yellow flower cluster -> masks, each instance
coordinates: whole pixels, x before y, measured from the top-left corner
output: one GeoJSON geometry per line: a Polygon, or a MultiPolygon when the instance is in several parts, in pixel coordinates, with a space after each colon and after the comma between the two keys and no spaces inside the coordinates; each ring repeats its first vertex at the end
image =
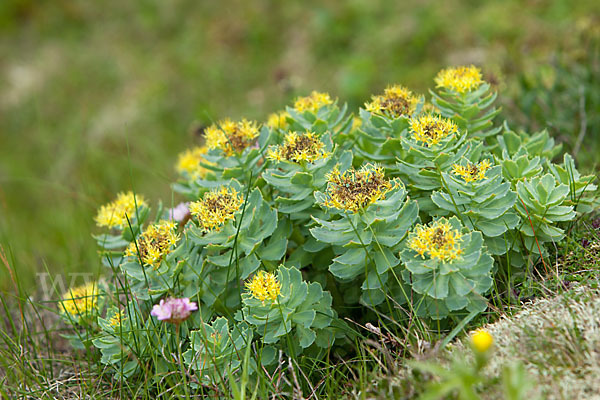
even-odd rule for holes
{"type": "Polygon", "coordinates": [[[462,234],[457,230],[452,228],[450,224],[444,217],[428,225],[417,224],[415,228],[411,233],[408,240],[408,246],[424,258],[427,254],[430,258],[450,263],[460,257],[464,251],[461,248],[462,234]]]}
{"type": "Polygon", "coordinates": [[[368,103],[365,103],[365,109],[370,112],[375,113],[385,113],[397,118],[402,115],[409,116],[413,114],[419,101],[408,88],[398,85],[394,85],[385,89],[383,95],[372,96],[372,101],[368,103]]]}
{"type": "Polygon", "coordinates": [[[482,353],[486,353],[490,349],[494,342],[493,337],[490,333],[482,329],[477,329],[471,336],[471,343],[473,347],[477,352],[482,353]]]}
{"type": "Polygon", "coordinates": [[[206,193],[201,201],[192,202],[189,207],[191,214],[198,219],[201,229],[205,232],[214,230],[222,225],[229,220],[233,220],[236,212],[239,210],[243,203],[243,196],[237,192],[234,188],[221,187],[220,189],[206,193]]]}
{"type": "Polygon", "coordinates": [[[398,185],[397,181],[390,181],[385,178],[383,167],[368,163],[362,166],[357,172],[353,167],[341,173],[337,166],[327,175],[328,183],[326,191],[327,200],[322,204],[327,207],[350,211],[355,213],[380,199],[385,199],[385,194],[398,185]]]}
{"type": "Polygon", "coordinates": [[[127,226],[127,218],[130,219],[135,216],[136,206],[146,206],[145,199],[140,195],[135,196],[133,192],[130,191],[126,193],[121,192],[117,195],[117,199],[112,202],[105,205],[101,206],[95,219],[98,226],[101,227],[105,226],[109,228],[127,226]]]}
{"type": "Polygon", "coordinates": [[[248,147],[254,144],[259,134],[258,126],[256,122],[243,119],[239,122],[235,122],[229,119],[226,119],[212,125],[205,130],[206,143],[209,149],[219,149],[223,151],[226,156],[231,156],[236,153],[240,153],[248,147]]]}
{"type": "Polygon", "coordinates": [[[139,257],[144,265],[152,266],[158,268],[165,256],[169,254],[178,241],[179,237],[174,231],[175,227],[175,222],[164,220],[156,224],[148,226],[139,237],[136,242],[132,242],[126,250],[124,255],[138,257],[139,250],[139,257]]]}
{"type": "Polygon", "coordinates": [[[97,282],[93,282],[85,285],[70,289],[69,291],[63,294],[63,299],[61,302],[61,310],[75,317],[88,314],[97,308],[98,293],[97,282]]]}
{"type": "Polygon", "coordinates": [[[470,66],[463,66],[441,70],[435,78],[436,87],[441,87],[460,93],[465,93],[478,88],[485,81],[483,81],[480,69],[472,65],[470,66]]]}
{"type": "Polygon", "coordinates": [[[329,105],[333,103],[333,101],[328,93],[323,93],[314,91],[308,96],[300,97],[295,100],[294,107],[298,112],[311,111],[309,112],[315,113],[322,107],[329,105]]]}
{"type": "Polygon", "coordinates": [[[281,289],[281,284],[277,280],[274,274],[262,270],[254,275],[253,279],[245,284],[251,296],[263,302],[266,300],[275,301],[280,293],[281,289]]]}
{"type": "Polygon", "coordinates": [[[317,160],[326,158],[329,154],[324,149],[325,146],[314,133],[309,132],[302,134],[298,134],[294,132],[288,132],[282,145],[275,146],[270,148],[267,153],[267,158],[277,161],[286,160],[298,163],[306,161],[311,163],[317,160]]]}
{"type": "Polygon", "coordinates": [[[279,112],[270,114],[268,118],[267,125],[268,126],[274,129],[278,128],[281,129],[285,129],[288,127],[287,118],[291,115],[286,111],[281,111],[279,112]]]}
{"type": "Polygon", "coordinates": [[[116,327],[121,326],[122,323],[125,318],[124,314],[124,310],[122,310],[117,312],[110,318],[109,323],[111,326],[116,327]]]}
{"type": "Polygon", "coordinates": [[[466,183],[485,179],[485,172],[491,168],[490,160],[484,160],[476,164],[470,163],[466,166],[462,166],[454,163],[452,172],[456,175],[458,175],[462,177],[466,183]]]}
{"type": "Polygon", "coordinates": [[[208,170],[200,164],[202,163],[207,164],[214,164],[207,161],[204,157],[208,150],[206,146],[198,146],[191,149],[189,149],[179,154],[176,166],[177,171],[181,174],[186,173],[194,179],[205,177],[208,170]]]}
{"type": "Polygon", "coordinates": [[[424,142],[429,147],[437,144],[447,136],[455,134],[458,130],[457,125],[453,122],[447,119],[441,117],[430,115],[424,115],[420,117],[411,119],[410,124],[410,128],[413,134],[414,138],[418,141],[424,142]]]}

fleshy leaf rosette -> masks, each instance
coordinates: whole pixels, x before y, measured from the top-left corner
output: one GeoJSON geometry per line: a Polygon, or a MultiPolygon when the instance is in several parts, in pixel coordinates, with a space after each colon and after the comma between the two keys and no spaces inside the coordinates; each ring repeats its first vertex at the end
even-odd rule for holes
{"type": "Polygon", "coordinates": [[[251,344],[253,333],[249,326],[243,322],[239,322],[230,327],[226,318],[218,317],[211,323],[204,323],[197,329],[193,330],[189,333],[190,347],[183,355],[185,363],[193,370],[203,384],[215,385],[222,384],[227,377],[236,376],[245,354],[246,350],[251,344]]]}
{"type": "Polygon", "coordinates": [[[511,246],[512,239],[503,237],[505,233],[515,228],[520,223],[520,217],[513,209],[517,197],[515,192],[511,190],[511,184],[503,179],[501,166],[493,166],[489,160],[485,159],[477,163],[466,160],[454,165],[452,171],[442,173],[445,184],[442,191],[433,192],[431,198],[435,205],[451,214],[463,216],[462,220],[469,229],[483,232],[486,245],[492,254],[504,254],[511,246]]]}
{"type": "Polygon", "coordinates": [[[403,185],[397,180],[387,180],[383,174],[383,169],[367,164],[361,170],[338,172],[333,176],[325,193],[318,192],[314,194],[318,203],[329,209],[328,219],[312,217],[318,226],[309,229],[316,241],[332,245],[335,256],[328,270],[340,281],[349,283],[357,279],[361,280],[362,301],[371,305],[377,305],[383,301],[388,290],[389,271],[400,262],[394,254],[399,250],[399,245],[418,216],[418,207],[416,202],[408,199],[403,185]]]}
{"type": "Polygon", "coordinates": [[[518,199],[516,203],[516,209],[524,221],[520,226],[520,231],[523,236],[524,244],[526,251],[538,253],[536,239],[537,243],[558,241],[565,237],[564,229],[557,225],[561,222],[573,220],[576,216],[572,205],[563,205],[569,198],[569,186],[558,183],[553,175],[547,173],[543,176],[520,181],[517,184],[518,199]]]}
{"type": "Polygon", "coordinates": [[[329,94],[321,92],[313,91],[309,95],[296,98],[292,106],[285,109],[286,114],[287,130],[302,132],[306,131],[321,135],[327,132],[331,133],[334,142],[341,145],[347,142],[347,134],[352,127],[352,116],[348,114],[348,106],[345,104],[339,108],[337,99],[332,99],[329,94]]]}
{"type": "MultiPolygon", "coordinates": [[[[311,154],[320,152],[318,148],[310,149],[310,151],[296,150],[293,154],[289,141],[271,150],[274,155],[270,163],[271,167],[264,172],[262,177],[267,183],[277,190],[275,201],[278,211],[288,215],[295,220],[305,220],[310,219],[311,210],[309,210],[314,204],[313,191],[322,189],[326,182],[326,175],[339,160],[332,156],[333,146],[329,133],[319,137],[315,135],[306,141],[306,147],[315,147],[315,142],[319,142],[322,147],[321,156],[308,160],[296,159],[295,154],[307,153],[311,154]]],[[[346,152],[341,155],[346,165],[352,162],[351,152],[346,152]]]]}
{"type": "Polygon", "coordinates": [[[438,319],[446,317],[452,312],[465,309],[470,312],[482,312],[487,308],[487,302],[484,296],[492,286],[492,276],[493,258],[488,254],[483,242],[483,234],[463,227],[458,218],[453,217],[449,219],[441,218],[427,225],[417,225],[406,240],[406,248],[399,254],[404,267],[402,276],[406,283],[412,287],[414,297],[413,306],[418,315],[438,319]]]}
{"type": "Polygon", "coordinates": [[[327,348],[331,346],[339,333],[333,325],[338,315],[332,308],[332,298],[329,292],[323,290],[319,283],[303,281],[301,272],[295,267],[288,268],[282,265],[278,268],[276,279],[273,273],[263,273],[252,280],[247,284],[247,291],[242,295],[243,307],[241,311],[236,314],[236,319],[244,321],[253,326],[265,344],[278,344],[283,347],[291,345],[295,347],[296,354],[314,344],[321,348],[327,348]],[[261,290],[262,286],[266,286],[268,290],[261,290]]]}
{"type": "MultiPolygon", "coordinates": [[[[269,240],[278,227],[277,210],[271,208],[264,199],[259,189],[255,188],[249,194],[247,199],[239,198],[239,207],[232,208],[229,201],[217,202],[198,207],[207,212],[200,213],[187,224],[187,238],[195,247],[194,253],[199,253],[198,259],[188,262],[184,277],[195,283],[194,287],[200,292],[200,297],[204,304],[211,306],[220,298],[222,306],[233,307],[239,305],[239,289],[237,283],[237,279],[247,279],[260,265],[259,255],[262,261],[279,261],[285,252],[287,245],[287,240],[284,235],[276,240],[269,240]],[[218,210],[219,203],[223,205],[225,209],[218,210]],[[203,215],[206,221],[199,220],[203,215]],[[222,224],[215,223],[222,220],[222,224]]],[[[194,297],[197,292],[185,292],[185,296],[194,297]]],[[[243,191],[235,181],[230,185],[238,187],[237,193],[243,191]]]]}
{"type": "Polygon", "coordinates": [[[461,66],[445,69],[439,72],[435,80],[438,92],[430,91],[432,98],[432,103],[442,116],[453,119],[458,125],[460,129],[465,131],[469,137],[485,138],[496,134],[500,131],[500,127],[493,127],[493,118],[499,114],[500,110],[495,108],[493,104],[497,96],[496,92],[492,90],[490,84],[484,81],[479,68],[472,66],[461,66]]]}

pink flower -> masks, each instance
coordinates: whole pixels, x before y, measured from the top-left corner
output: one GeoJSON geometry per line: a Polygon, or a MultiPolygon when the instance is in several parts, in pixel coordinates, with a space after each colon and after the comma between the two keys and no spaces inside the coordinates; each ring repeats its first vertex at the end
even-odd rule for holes
{"type": "Polygon", "coordinates": [[[176,207],[169,209],[168,210],[169,219],[172,220],[179,222],[183,221],[187,216],[189,213],[189,202],[185,202],[183,203],[179,203],[176,207]]]}
{"type": "Polygon", "coordinates": [[[185,320],[190,316],[191,312],[198,309],[196,302],[190,302],[190,298],[176,298],[168,297],[165,301],[165,299],[160,300],[160,304],[154,305],[150,315],[157,317],[161,321],[166,321],[171,323],[178,324],[185,320]]]}

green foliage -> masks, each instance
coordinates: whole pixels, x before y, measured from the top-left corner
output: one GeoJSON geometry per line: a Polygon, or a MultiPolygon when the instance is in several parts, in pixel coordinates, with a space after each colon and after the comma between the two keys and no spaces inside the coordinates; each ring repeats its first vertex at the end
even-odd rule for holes
{"type": "Polygon", "coordinates": [[[462,234],[460,246],[462,253],[460,259],[448,261],[431,257],[423,257],[411,248],[406,248],[400,253],[400,257],[406,268],[401,272],[406,283],[410,285],[418,297],[414,301],[417,314],[437,319],[445,318],[451,313],[465,309],[470,312],[483,312],[487,307],[487,302],[484,296],[490,289],[493,283],[492,274],[493,260],[483,244],[483,238],[480,232],[464,228],[456,217],[452,217],[448,221],[451,227],[462,234]]]}
{"type": "Polygon", "coordinates": [[[550,246],[564,238],[565,229],[578,213],[590,210],[599,202],[592,176],[581,176],[568,154],[561,165],[552,162],[560,150],[545,131],[530,135],[493,125],[495,95],[487,83],[480,83],[462,93],[445,90],[433,94],[434,109],[421,98],[412,116],[373,113],[360,109],[358,119],[324,93],[312,92],[260,129],[258,136],[237,136],[234,129],[227,140],[206,134],[207,147],[185,162],[175,188],[194,203],[183,205],[184,215],[158,207],[152,224],[148,207],[139,208],[128,224],[95,237],[116,283],[107,292],[107,311],[91,329],[91,340],[78,340],[83,347],[92,345],[100,349],[103,363],[122,376],[134,376],[151,371],[179,373],[185,360],[199,389],[208,384],[213,392],[241,392],[249,382],[260,382],[259,375],[275,373],[284,354],[305,366],[322,364],[334,350],[347,353],[356,335],[338,314],[363,324],[389,318],[408,332],[408,337],[427,337],[429,322],[451,327],[460,318],[466,323],[487,309],[491,288],[507,285],[526,280],[540,258],[547,256],[550,246]],[[148,314],[153,304],[156,318],[163,314],[159,300],[169,297],[186,298],[198,305],[198,312],[155,319],[148,314]],[[116,309],[137,310],[117,328],[109,322],[116,309]],[[165,231],[149,237],[153,223],[165,231]],[[118,299],[130,295],[126,308],[118,299]],[[243,145],[231,151],[236,139],[243,145]],[[163,360],[163,353],[177,355],[163,360]]]}
{"type": "Polygon", "coordinates": [[[486,138],[497,134],[501,128],[493,126],[493,120],[501,111],[493,106],[497,96],[496,92],[491,90],[491,86],[487,83],[483,83],[480,87],[470,92],[462,93],[458,93],[452,90],[444,89],[438,92],[430,91],[432,98],[431,102],[439,111],[441,115],[454,120],[461,130],[468,132],[469,137],[486,138]]]}
{"type": "Polygon", "coordinates": [[[485,173],[486,179],[467,182],[454,174],[442,173],[444,184],[444,191],[434,191],[430,199],[441,209],[460,216],[464,224],[470,229],[478,230],[484,235],[485,243],[491,253],[500,255],[506,252],[504,233],[513,229],[520,223],[520,218],[513,208],[515,204],[517,196],[515,192],[511,190],[510,183],[504,181],[500,166],[495,166],[485,173]]]}
{"type": "MultiPolygon", "coordinates": [[[[407,232],[418,216],[417,202],[408,200],[404,186],[400,185],[388,194],[388,198],[368,207],[362,212],[352,214],[331,208],[331,216],[327,219],[313,218],[318,225],[309,231],[317,241],[330,244],[336,256],[328,267],[331,274],[342,282],[351,283],[358,280],[362,293],[361,299],[365,304],[377,305],[384,301],[387,293],[388,281],[392,281],[391,272],[401,261],[396,257],[399,247],[407,232]]],[[[325,194],[316,191],[315,197],[321,204],[325,199],[325,194]]],[[[399,303],[404,303],[406,299],[398,298],[399,303]]]]}
{"type": "Polygon", "coordinates": [[[196,371],[202,384],[213,385],[219,385],[224,378],[237,373],[243,360],[245,350],[252,342],[252,330],[243,323],[238,323],[230,329],[228,319],[219,316],[210,324],[205,322],[197,329],[190,332],[189,336],[190,342],[190,347],[183,355],[186,364],[196,371]]]}
{"type": "Polygon", "coordinates": [[[519,230],[523,234],[524,244],[527,250],[532,251],[536,240],[540,242],[558,242],[564,237],[564,229],[557,226],[559,222],[574,220],[576,214],[571,205],[562,205],[567,201],[570,190],[567,185],[557,183],[556,179],[550,174],[546,174],[541,177],[537,177],[517,182],[517,192],[520,201],[516,205],[516,209],[524,221],[519,230]]]}
{"type": "Polygon", "coordinates": [[[332,308],[332,296],[327,292],[323,291],[320,284],[316,282],[307,283],[303,281],[301,272],[293,267],[287,268],[282,265],[277,270],[278,280],[281,286],[281,292],[275,301],[269,300],[262,301],[254,297],[249,293],[244,293],[242,297],[244,306],[236,316],[236,320],[243,320],[252,326],[266,345],[278,343],[285,348],[292,354],[300,354],[305,349],[314,344],[319,347],[325,349],[329,348],[333,345],[336,335],[331,328],[333,320],[337,318],[337,314],[332,308]]]}

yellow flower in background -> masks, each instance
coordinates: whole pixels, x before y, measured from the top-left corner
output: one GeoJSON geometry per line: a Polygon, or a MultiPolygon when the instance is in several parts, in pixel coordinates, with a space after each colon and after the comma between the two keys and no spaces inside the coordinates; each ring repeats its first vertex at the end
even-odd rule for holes
{"type": "Polygon", "coordinates": [[[414,138],[418,141],[424,142],[429,147],[438,144],[443,139],[458,132],[458,126],[452,121],[441,117],[430,115],[425,115],[417,118],[412,118],[410,121],[410,129],[413,134],[414,138]]]}
{"type": "Polygon", "coordinates": [[[444,69],[439,72],[435,79],[436,87],[440,87],[460,93],[465,93],[478,88],[484,81],[482,78],[481,70],[472,65],[470,66],[463,66],[444,69]]]}
{"type": "Polygon", "coordinates": [[[175,223],[171,221],[162,221],[157,224],[148,226],[135,242],[130,243],[129,247],[125,251],[125,256],[130,256],[139,257],[144,265],[152,266],[157,269],[165,257],[171,253],[179,238],[175,231],[175,223]]]}
{"type": "Polygon", "coordinates": [[[484,353],[488,351],[492,346],[494,341],[493,337],[490,333],[483,329],[477,329],[471,336],[471,343],[473,347],[476,351],[480,353],[484,353]]]}
{"type": "Polygon", "coordinates": [[[293,132],[288,132],[285,137],[283,145],[274,146],[269,149],[267,153],[267,158],[278,161],[282,160],[286,160],[298,163],[303,162],[313,162],[317,160],[326,158],[329,154],[324,149],[325,146],[314,133],[309,132],[301,134],[293,132]]]}
{"type": "Polygon", "coordinates": [[[291,115],[286,111],[281,111],[279,112],[270,114],[268,118],[267,125],[268,126],[274,129],[278,128],[281,129],[285,129],[288,127],[287,118],[291,115]]]}
{"type": "Polygon", "coordinates": [[[385,194],[398,185],[398,181],[390,181],[385,178],[383,167],[368,163],[364,165],[358,170],[351,168],[341,173],[337,166],[327,176],[328,182],[326,192],[327,200],[322,204],[327,207],[350,211],[355,213],[380,199],[385,199],[385,194]]]}
{"type": "Polygon", "coordinates": [[[294,109],[299,112],[309,111],[315,113],[322,107],[333,104],[333,101],[328,93],[325,93],[314,91],[313,90],[309,96],[302,97],[298,97],[295,101],[294,105],[294,109]]]}
{"type": "Polygon", "coordinates": [[[393,85],[385,89],[383,95],[378,95],[372,96],[372,101],[365,104],[365,109],[372,113],[385,113],[394,117],[398,117],[403,115],[408,116],[412,115],[415,111],[419,100],[409,89],[399,85],[393,85]]]}
{"type": "Polygon", "coordinates": [[[460,232],[452,227],[445,218],[441,218],[428,225],[417,224],[414,229],[410,234],[408,240],[408,246],[422,257],[428,256],[432,259],[436,259],[441,261],[450,263],[454,260],[458,259],[463,253],[461,246],[462,236],[460,232]]]}
{"type": "Polygon", "coordinates": [[[204,157],[208,150],[207,146],[199,146],[186,150],[179,154],[176,169],[179,174],[187,173],[191,177],[194,179],[200,178],[204,178],[209,170],[202,166],[201,163],[212,165],[213,163],[207,161],[204,157]]]}
{"type": "Polygon", "coordinates": [[[426,102],[423,104],[422,111],[423,113],[430,114],[440,114],[440,110],[435,106],[432,103],[426,102]]]}
{"type": "Polygon", "coordinates": [[[461,176],[466,183],[485,179],[485,172],[491,168],[490,160],[484,160],[479,163],[475,164],[470,162],[467,166],[462,166],[454,163],[452,172],[456,175],[461,176]]]}
{"type": "Polygon", "coordinates": [[[237,192],[234,188],[221,187],[220,189],[205,193],[201,201],[192,202],[189,207],[190,212],[198,221],[201,229],[205,232],[215,230],[229,220],[233,220],[237,211],[239,210],[243,203],[243,196],[237,192]]]}
{"type": "Polygon", "coordinates": [[[97,309],[98,290],[96,281],[85,285],[70,289],[69,291],[63,294],[63,299],[61,302],[61,310],[69,314],[74,317],[80,316],[88,314],[97,309]]]}
{"type": "Polygon", "coordinates": [[[240,153],[245,149],[255,143],[259,134],[258,125],[255,121],[249,121],[243,118],[240,122],[235,122],[229,119],[225,119],[208,127],[205,131],[206,144],[209,149],[219,149],[223,151],[226,156],[231,156],[236,153],[240,153]]]}
{"type": "Polygon", "coordinates": [[[263,302],[266,300],[275,301],[280,293],[281,289],[281,284],[277,280],[274,274],[262,270],[257,272],[251,280],[245,284],[249,294],[253,297],[263,302]]]}
{"type": "Polygon", "coordinates": [[[135,215],[136,207],[148,205],[142,195],[135,195],[130,191],[126,193],[121,192],[117,195],[117,199],[112,202],[105,205],[101,206],[95,219],[98,226],[101,227],[105,226],[109,228],[128,226],[127,218],[132,219],[135,215]]]}

